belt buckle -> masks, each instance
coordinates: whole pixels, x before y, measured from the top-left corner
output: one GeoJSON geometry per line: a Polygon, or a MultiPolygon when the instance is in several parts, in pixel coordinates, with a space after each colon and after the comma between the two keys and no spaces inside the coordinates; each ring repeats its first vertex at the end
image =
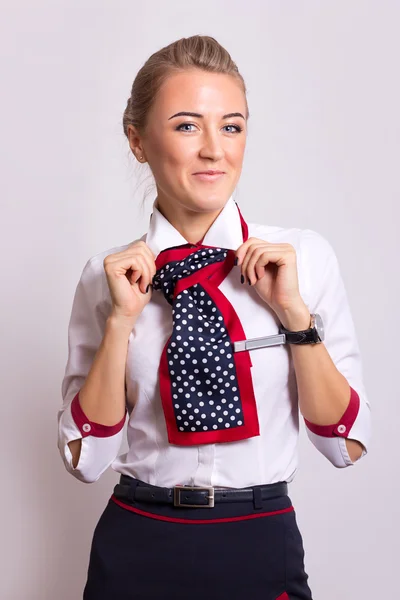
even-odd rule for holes
{"type": "Polygon", "coordinates": [[[214,499],[215,501],[214,492],[214,487],[210,486],[195,486],[193,487],[181,485],[177,485],[173,487],[174,491],[174,506],[181,507],[209,508],[214,507],[214,499]],[[209,492],[208,497],[208,505],[194,504],[181,504],[180,497],[180,492],[189,490],[204,490],[209,492]]]}

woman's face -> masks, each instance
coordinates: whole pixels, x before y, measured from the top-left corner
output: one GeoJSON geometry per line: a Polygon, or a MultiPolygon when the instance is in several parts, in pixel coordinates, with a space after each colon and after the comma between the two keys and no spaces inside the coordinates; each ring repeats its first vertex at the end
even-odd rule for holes
{"type": "MultiPolygon", "coordinates": [[[[138,156],[143,155],[149,164],[156,182],[159,201],[161,205],[173,205],[190,211],[217,210],[222,208],[232,193],[240,177],[247,135],[246,102],[244,94],[239,84],[232,76],[193,69],[171,75],[163,85],[150,111],[145,136],[139,140],[143,152],[134,152],[138,156]],[[225,173],[214,180],[205,180],[194,173],[206,170],[219,170],[225,173]],[[190,115],[176,115],[183,112],[197,113],[190,115]]],[[[134,134],[130,139],[132,151],[132,143],[134,134]]]]}

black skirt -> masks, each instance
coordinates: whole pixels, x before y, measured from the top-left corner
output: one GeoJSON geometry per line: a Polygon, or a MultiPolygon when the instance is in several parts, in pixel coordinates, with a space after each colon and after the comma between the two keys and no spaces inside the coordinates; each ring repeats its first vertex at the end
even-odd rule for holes
{"type": "Polygon", "coordinates": [[[112,495],[99,519],[93,534],[86,582],[82,600],[247,600],[254,598],[265,600],[313,600],[305,570],[303,540],[297,524],[294,507],[288,495],[261,501],[256,508],[253,501],[218,503],[212,508],[193,508],[137,501],[123,502],[112,495]]]}

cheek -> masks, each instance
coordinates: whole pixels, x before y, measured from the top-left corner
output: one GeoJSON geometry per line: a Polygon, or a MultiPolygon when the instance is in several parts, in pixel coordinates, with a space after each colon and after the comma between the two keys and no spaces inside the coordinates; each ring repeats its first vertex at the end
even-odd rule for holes
{"type": "Polygon", "coordinates": [[[152,172],[156,180],[160,182],[167,181],[171,176],[171,171],[176,167],[177,159],[175,155],[176,153],[174,149],[165,137],[154,135],[150,136],[151,142],[147,149],[148,157],[152,172]]]}
{"type": "Polygon", "coordinates": [[[231,151],[231,158],[234,163],[241,163],[243,160],[245,150],[246,142],[244,138],[243,142],[235,144],[231,151]]]}
{"type": "Polygon", "coordinates": [[[174,167],[178,167],[186,164],[189,162],[191,153],[191,145],[187,143],[179,143],[176,137],[168,135],[154,137],[152,140],[151,149],[151,154],[153,158],[153,164],[161,163],[162,167],[168,165],[169,168],[174,167]]]}
{"type": "Polygon", "coordinates": [[[160,185],[165,184],[169,186],[181,186],[186,179],[188,170],[190,171],[191,164],[195,161],[196,155],[196,150],[192,144],[187,144],[178,143],[176,139],[167,136],[162,139],[152,139],[151,154],[149,154],[149,159],[154,176],[160,185]]]}

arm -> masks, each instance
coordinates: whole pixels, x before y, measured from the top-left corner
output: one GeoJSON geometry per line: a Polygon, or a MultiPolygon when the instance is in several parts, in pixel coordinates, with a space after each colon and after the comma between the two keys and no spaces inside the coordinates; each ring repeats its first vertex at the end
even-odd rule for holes
{"type": "MultiPolygon", "coordinates": [[[[125,366],[129,335],[132,329],[132,325],[122,323],[111,315],[107,320],[103,339],[95,356],[94,361],[83,386],[74,399],[72,412],[74,419],[81,431],[83,438],[87,435],[96,435],[100,437],[107,437],[113,434],[117,434],[124,425],[126,412],[125,397],[125,366]]],[[[79,460],[82,438],[68,443],[73,457],[73,467],[76,468],[79,460]]]]}
{"type": "Polygon", "coordinates": [[[83,271],[75,293],[68,333],[69,356],[62,385],[63,406],[58,413],[58,447],[67,470],[78,479],[88,483],[96,481],[116,457],[121,444],[126,413],[125,398],[125,365],[129,334],[134,325],[115,320],[111,314],[107,318],[102,312],[101,307],[103,291],[103,264],[95,258],[87,262],[83,271]]]}
{"type": "Polygon", "coordinates": [[[308,437],[320,452],[337,467],[345,467],[353,464],[358,459],[367,453],[371,432],[370,406],[364,389],[361,357],[347,296],[336,256],[330,244],[319,234],[311,230],[304,230],[300,256],[303,264],[301,268],[308,271],[304,273],[305,297],[304,310],[299,310],[296,315],[287,315],[286,327],[293,330],[306,329],[309,325],[309,312],[321,313],[325,329],[325,339],[323,343],[299,346],[290,345],[296,376],[300,410],[304,418],[308,437]]]}
{"type": "MultiPolygon", "coordinates": [[[[339,433],[345,434],[352,424],[352,416],[355,417],[358,411],[359,399],[356,391],[349,384],[346,379],[338,370],[332,360],[324,344],[324,343],[317,344],[297,345],[291,343],[290,347],[295,369],[299,401],[299,407],[309,431],[329,437],[336,428],[340,426],[339,433]]],[[[349,457],[354,462],[363,455],[363,445],[356,440],[348,439],[344,436],[344,440],[349,457]]],[[[301,321],[300,317],[289,324],[289,328],[294,331],[307,329],[309,325],[309,312],[306,306],[306,313],[301,321]]]]}

